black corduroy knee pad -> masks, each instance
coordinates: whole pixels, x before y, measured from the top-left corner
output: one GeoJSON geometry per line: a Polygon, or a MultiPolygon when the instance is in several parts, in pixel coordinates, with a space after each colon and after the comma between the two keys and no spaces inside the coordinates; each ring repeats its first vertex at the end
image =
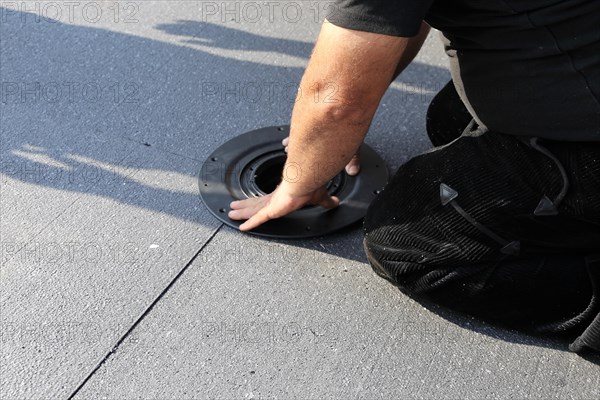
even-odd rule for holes
{"type": "Polygon", "coordinates": [[[533,213],[543,195],[553,198],[564,187],[561,173],[550,159],[520,139],[507,135],[486,133],[478,136],[464,136],[447,145],[413,158],[400,168],[390,183],[371,204],[365,218],[365,251],[374,270],[410,294],[428,298],[440,304],[476,315],[499,319],[513,326],[533,329],[580,312],[589,300],[590,291],[588,279],[581,258],[600,241],[600,230],[596,224],[597,206],[600,196],[588,184],[599,180],[595,173],[600,165],[593,157],[577,152],[577,145],[572,151],[553,149],[570,174],[572,189],[559,207],[559,215],[538,217],[533,213]],[[508,241],[515,240],[522,242],[522,253],[515,255],[502,254],[502,245],[478,228],[453,206],[458,205],[474,220],[508,241]],[[440,184],[448,185],[457,191],[456,204],[442,204],[440,184]],[[577,172],[578,163],[586,170],[577,172]]]}

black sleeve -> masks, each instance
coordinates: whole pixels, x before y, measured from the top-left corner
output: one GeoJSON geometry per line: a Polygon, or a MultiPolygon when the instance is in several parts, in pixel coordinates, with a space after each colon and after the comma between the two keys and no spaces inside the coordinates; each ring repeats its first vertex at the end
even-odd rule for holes
{"type": "Polygon", "coordinates": [[[335,0],[327,16],[327,20],[337,26],[350,29],[402,37],[411,37],[416,35],[425,16],[433,1],[434,0],[335,0]]]}

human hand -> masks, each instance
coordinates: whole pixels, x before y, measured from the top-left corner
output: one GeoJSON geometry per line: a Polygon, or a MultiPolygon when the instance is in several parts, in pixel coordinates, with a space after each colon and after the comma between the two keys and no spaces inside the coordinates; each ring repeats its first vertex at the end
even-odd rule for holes
{"type": "Polygon", "coordinates": [[[334,208],[338,206],[340,201],[337,197],[329,195],[325,187],[322,187],[312,192],[300,196],[292,195],[286,182],[282,180],[282,183],[270,194],[264,196],[231,202],[230,206],[232,210],[227,215],[233,220],[248,220],[238,227],[242,231],[249,231],[270,220],[282,217],[309,204],[316,205],[326,208],[334,208]]]}
{"type": "MultiPolygon", "coordinates": [[[[346,173],[351,176],[354,176],[358,174],[360,170],[360,162],[359,155],[355,154],[346,166],[345,169],[346,173]]],[[[282,144],[285,148],[285,151],[287,154],[289,141],[289,136],[282,140],[282,144]]]]}

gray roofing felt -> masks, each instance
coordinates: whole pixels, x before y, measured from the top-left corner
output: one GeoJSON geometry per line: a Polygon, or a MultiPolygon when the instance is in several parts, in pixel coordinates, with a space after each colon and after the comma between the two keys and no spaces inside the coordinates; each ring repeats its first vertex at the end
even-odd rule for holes
{"type": "MultiPolygon", "coordinates": [[[[422,307],[372,272],[362,251],[361,231],[357,227],[330,236],[300,241],[272,241],[245,235],[219,223],[198,200],[197,173],[206,156],[223,142],[243,132],[260,127],[288,123],[295,92],[329,2],[210,2],[176,1],[111,2],[0,2],[1,153],[0,386],[1,399],[41,398],[207,398],[594,398],[600,397],[600,370],[598,358],[585,359],[565,351],[564,345],[498,329],[470,319],[422,307]]],[[[431,145],[424,132],[424,113],[432,95],[450,79],[441,45],[433,33],[415,62],[393,84],[381,104],[366,141],[382,155],[391,171],[431,145]]]]}

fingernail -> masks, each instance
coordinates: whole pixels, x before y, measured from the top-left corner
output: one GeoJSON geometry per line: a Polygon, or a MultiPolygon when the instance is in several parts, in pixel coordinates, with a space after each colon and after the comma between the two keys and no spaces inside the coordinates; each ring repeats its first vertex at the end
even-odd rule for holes
{"type": "Polygon", "coordinates": [[[348,168],[347,173],[350,175],[355,175],[359,172],[359,168],[357,166],[353,165],[348,168]]]}

